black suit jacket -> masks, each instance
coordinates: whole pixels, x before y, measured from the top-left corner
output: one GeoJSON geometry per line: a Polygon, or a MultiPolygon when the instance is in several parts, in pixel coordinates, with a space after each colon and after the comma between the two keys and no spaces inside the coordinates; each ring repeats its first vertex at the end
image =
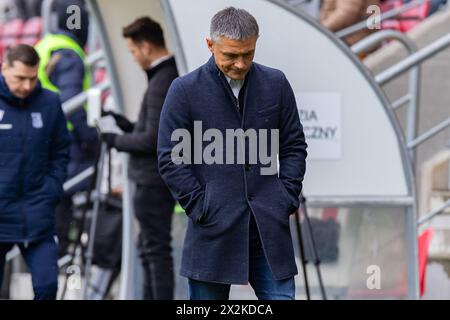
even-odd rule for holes
{"type": "Polygon", "coordinates": [[[115,139],[115,146],[117,150],[130,153],[129,178],[139,184],[150,186],[165,186],[165,184],[160,176],[158,169],[157,156],[157,145],[160,116],[165,97],[172,82],[178,75],[175,59],[172,57],[147,71],[148,81],[148,86],[143,99],[139,116],[134,128],[133,132],[119,136],[115,139]]]}

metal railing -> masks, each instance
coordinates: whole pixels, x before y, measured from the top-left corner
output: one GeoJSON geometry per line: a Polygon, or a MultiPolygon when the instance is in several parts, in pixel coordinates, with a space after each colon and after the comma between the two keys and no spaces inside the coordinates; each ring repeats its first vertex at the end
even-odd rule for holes
{"type": "Polygon", "coordinates": [[[400,62],[377,75],[375,79],[380,85],[384,84],[403,73],[407,71],[416,65],[430,58],[449,46],[450,44],[450,33],[449,33],[416,52],[416,53],[408,57],[400,62]]]}
{"type": "Polygon", "coordinates": [[[417,224],[420,225],[421,225],[435,217],[445,211],[445,209],[449,208],[450,206],[450,200],[449,200],[441,206],[435,209],[424,215],[418,220],[417,224]]]}
{"type": "Polygon", "coordinates": [[[103,50],[98,50],[94,52],[86,57],[85,63],[89,66],[91,67],[95,65],[104,59],[104,55],[103,50]]]}
{"type": "MultiPolygon", "coordinates": [[[[403,60],[377,75],[375,78],[376,82],[381,85],[386,83],[435,55],[450,46],[450,33],[449,33],[416,52],[403,60]]],[[[407,147],[411,150],[413,150],[419,145],[443,130],[450,127],[450,117],[449,117],[418,137],[414,137],[413,139],[408,139],[408,143],[407,147]]]]}
{"type": "Polygon", "coordinates": [[[67,191],[74,187],[85,180],[91,177],[95,172],[95,168],[92,166],[86,169],[70,179],[64,183],[63,187],[64,191],[67,191]]]}
{"type": "MultiPolygon", "coordinates": [[[[87,101],[88,94],[87,92],[83,92],[66,101],[63,105],[63,110],[66,115],[66,116],[70,116],[72,114],[85,104],[87,101]]],[[[98,89],[103,92],[104,91],[110,88],[110,83],[107,79],[101,83],[92,87],[91,89],[98,89]]]]}
{"type": "Polygon", "coordinates": [[[355,44],[351,49],[355,53],[367,50],[383,40],[390,38],[394,38],[404,44],[410,53],[408,57],[375,76],[375,81],[381,85],[385,84],[407,71],[412,70],[416,75],[412,74],[409,85],[410,89],[409,93],[392,103],[392,108],[397,108],[408,101],[412,103],[412,110],[410,110],[408,118],[407,143],[407,147],[412,151],[419,145],[450,126],[450,117],[441,122],[418,137],[416,137],[416,122],[418,110],[418,85],[420,82],[420,74],[417,70],[419,64],[432,57],[440,52],[450,46],[450,33],[442,37],[416,52],[411,42],[404,34],[389,30],[384,30],[368,37],[355,44]]]}
{"type": "Polygon", "coordinates": [[[432,128],[427,131],[412,141],[411,140],[408,144],[408,149],[413,149],[417,147],[420,144],[424,142],[440,132],[449,127],[450,127],[450,117],[448,117],[448,118],[432,128]]]}
{"type": "Polygon", "coordinates": [[[42,35],[40,36],[44,37],[44,36],[52,31],[53,23],[54,20],[52,16],[52,7],[55,0],[44,0],[42,4],[41,11],[41,15],[43,23],[42,35]]]}
{"type": "Polygon", "coordinates": [[[411,206],[414,202],[414,198],[409,196],[401,197],[377,197],[372,197],[308,197],[307,200],[308,207],[313,208],[324,208],[347,207],[377,207],[375,208],[384,207],[400,207],[411,206]]]}
{"type": "MultiPolygon", "coordinates": [[[[408,50],[410,54],[408,57],[375,76],[375,80],[379,85],[383,85],[409,70],[417,70],[419,64],[434,56],[450,46],[450,33],[442,37],[421,49],[417,51],[415,51],[411,41],[406,36],[396,32],[385,30],[370,36],[360,41],[351,48],[354,54],[370,48],[384,39],[390,37],[400,41],[408,50]]],[[[417,137],[416,135],[418,106],[418,94],[416,85],[420,82],[420,73],[417,71],[416,75],[410,77],[410,93],[404,96],[392,103],[392,108],[397,108],[407,102],[417,101],[412,106],[408,113],[407,146],[411,153],[413,159],[414,151],[418,146],[442,131],[450,127],[450,117],[449,117],[417,137]],[[413,78],[417,76],[418,80],[413,78]]],[[[422,224],[442,213],[450,206],[450,200],[440,207],[432,210],[421,217],[417,222],[418,226],[422,224]]]]}
{"type": "MultiPolygon", "coordinates": [[[[391,107],[395,109],[409,102],[409,107],[407,115],[406,133],[405,135],[408,142],[414,140],[417,134],[417,122],[419,106],[419,97],[421,77],[420,76],[420,65],[416,65],[411,68],[408,87],[409,87],[409,92],[405,95],[393,102],[391,107]]],[[[377,45],[389,39],[394,39],[400,42],[406,49],[411,57],[417,51],[417,47],[407,36],[397,31],[391,30],[384,30],[373,34],[363,39],[351,47],[352,51],[357,54],[363,51],[371,49],[377,45]]],[[[410,150],[410,156],[413,162],[415,161],[415,154],[414,150],[410,150]]],[[[376,76],[375,79],[381,86],[383,82],[378,81],[376,76]]]]}

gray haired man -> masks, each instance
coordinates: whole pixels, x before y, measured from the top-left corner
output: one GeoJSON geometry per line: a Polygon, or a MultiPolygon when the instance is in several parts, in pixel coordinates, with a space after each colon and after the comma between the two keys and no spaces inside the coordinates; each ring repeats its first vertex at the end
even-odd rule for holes
{"type": "Polygon", "coordinates": [[[294,276],[297,272],[288,216],[297,209],[305,171],[306,143],[292,88],[282,72],[253,62],[259,29],[256,19],[245,10],[229,7],[219,12],[212,18],[210,34],[207,44],[212,56],[209,61],[198,69],[174,81],[169,90],[161,114],[158,144],[158,157],[160,173],[173,194],[186,211],[189,218],[181,269],[181,275],[189,277],[190,299],[228,299],[231,284],[246,284],[250,283],[259,299],[295,299],[294,276]],[[230,130],[245,132],[252,130],[257,132],[258,147],[278,154],[279,170],[265,175],[266,162],[248,156],[253,147],[250,139],[237,139],[239,144],[220,143],[230,130]],[[200,142],[200,148],[194,147],[194,165],[191,161],[191,146],[174,155],[180,144],[173,136],[180,128],[195,138],[200,136],[193,134],[199,121],[204,131],[215,129],[219,134],[208,139],[215,142],[205,146],[200,142]],[[220,160],[199,164],[195,159],[198,154],[205,156],[227,155],[226,163],[220,160]],[[262,131],[276,132],[277,141],[262,139],[262,131]],[[244,157],[240,157],[238,150],[244,150],[244,157]]]}

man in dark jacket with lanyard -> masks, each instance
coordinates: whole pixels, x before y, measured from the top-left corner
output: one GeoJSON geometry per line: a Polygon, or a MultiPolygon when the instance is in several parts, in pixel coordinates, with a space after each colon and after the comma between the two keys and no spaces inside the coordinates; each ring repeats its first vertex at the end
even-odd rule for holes
{"type": "Polygon", "coordinates": [[[57,247],[55,241],[55,207],[63,192],[62,184],[65,180],[69,154],[70,140],[66,125],[66,119],[62,111],[60,99],[58,95],[41,87],[37,77],[39,58],[35,50],[28,45],[19,45],[9,51],[6,60],[2,66],[2,75],[0,79],[0,244],[0,286],[7,252],[17,243],[31,272],[35,299],[55,299],[57,291],[57,247]]]}
{"type": "Polygon", "coordinates": [[[136,183],[136,192],[134,198],[134,210],[140,226],[139,245],[141,259],[144,270],[144,299],[154,300],[161,299],[173,299],[174,284],[173,263],[171,252],[171,222],[174,205],[174,199],[158,172],[157,157],[157,138],[161,109],[168,89],[173,80],[178,76],[175,60],[168,52],[166,48],[162,30],[159,24],[147,17],[138,19],[123,30],[123,36],[127,39],[129,50],[142,69],[146,71],[148,82],[137,123],[133,124],[121,115],[114,114],[117,124],[127,133],[123,135],[105,134],[103,137],[110,147],[115,147],[117,150],[130,153],[129,178],[136,183]]]}
{"type": "Polygon", "coordinates": [[[289,224],[289,215],[299,207],[299,196],[305,171],[306,145],[293,91],[283,72],[253,62],[259,27],[254,17],[244,10],[231,7],[218,12],[211,20],[211,38],[207,39],[208,47],[213,55],[207,63],[196,70],[174,81],[168,92],[161,115],[158,148],[159,169],[165,181],[190,218],[184,245],[181,275],[189,277],[190,299],[228,299],[231,284],[245,284],[250,283],[259,299],[295,299],[294,276],[297,272],[289,224]],[[270,161],[266,161],[265,156],[270,154],[270,161]]]}
{"type": "MultiPolygon", "coordinates": [[[[53,33],[48,34],[35,46],[40,58],[39,79],[43,87],[59,93],[63,103],[89,89],[91,77],[89,67],[85,65],[85,57],[84,48],[88,39],[89,17],[83,0],[57,0],[54,5],[54,10],[57,17],[57,30],[53,33]],[[68,7],[76,4],[80,10],[80,28],[69,28],[66,23],[70,15],[67,13],[68,7]]],[[[80,108],[68,117],[68,127],[72,141],[70,151],[71,158],[68,168],[68,180],[94,164],[94,160],[98,141],[96,129],[87,125],[86,107],[80,108]]],[[[86,180],[67,191],[57,209],[57,231],[59,242],[59,256],[65,255],[69,242],[68,236],[73,216],[73,208],[72,197],[74,193],[87,190],[90,180],[86,180]]]]}

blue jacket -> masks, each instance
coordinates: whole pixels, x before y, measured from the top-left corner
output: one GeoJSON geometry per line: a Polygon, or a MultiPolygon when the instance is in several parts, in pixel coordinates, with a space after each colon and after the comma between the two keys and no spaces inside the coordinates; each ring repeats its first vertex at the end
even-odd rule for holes
{"type": "MultiPolygon", "coordinates": [[[[305,171],[306,143],[293,92],[287,79],[281,71],[253,63],[239,96],[239,109],[244,111],[242,117],[231,89],[212,57],[207,63],[198,69],[173,81],[162,109],[159,132],[158,149],[159,171],[174,196],[186,211],[189,217],[182,259],[181,275],[198,280],[234,284],[247,284],[249,276],[249,223],[250,213],[255,216],[264,250],[274,276],[278,280],[294,276],[297,272],[288,216],[299,207],[299,196],[305,171]],[[239,164],[234,156],[233,164],[178,164],[171,157],[174,147],[181,142],[170,137],[176,129],[185,129],[194,137],[194,121],[201,121],[203,131],[214,128],[219,130],[223,138],[223,149],[216,150],[216,154],[226,155],[225,133],[227,129],[255,129],[261,143],[259,129],[279,129],[279,172],[269,175],[262,175],[260,168],[265,167],[259,159],[255,165],[248,158],[249,144],[245,144],[246,164],[239,164]]],[[[211,142],[203,142],[203,153],[211,142]]],[[[191,149],[196,147],[192,138],[191,149]]]]}
{"type": "Polygon", "coordinates": [[[69,153],[70,139],[66,124],[66,120],[61,108],[61,103],[58,95],[42,88],[39,84],[30,96],[25,99],[19,99],[10,92],[3,77],[0,76],[0,191],[0,242],[29,242],[55,234],[55,206],[63,192],[62,185],[66,178],[69,153]]]}

